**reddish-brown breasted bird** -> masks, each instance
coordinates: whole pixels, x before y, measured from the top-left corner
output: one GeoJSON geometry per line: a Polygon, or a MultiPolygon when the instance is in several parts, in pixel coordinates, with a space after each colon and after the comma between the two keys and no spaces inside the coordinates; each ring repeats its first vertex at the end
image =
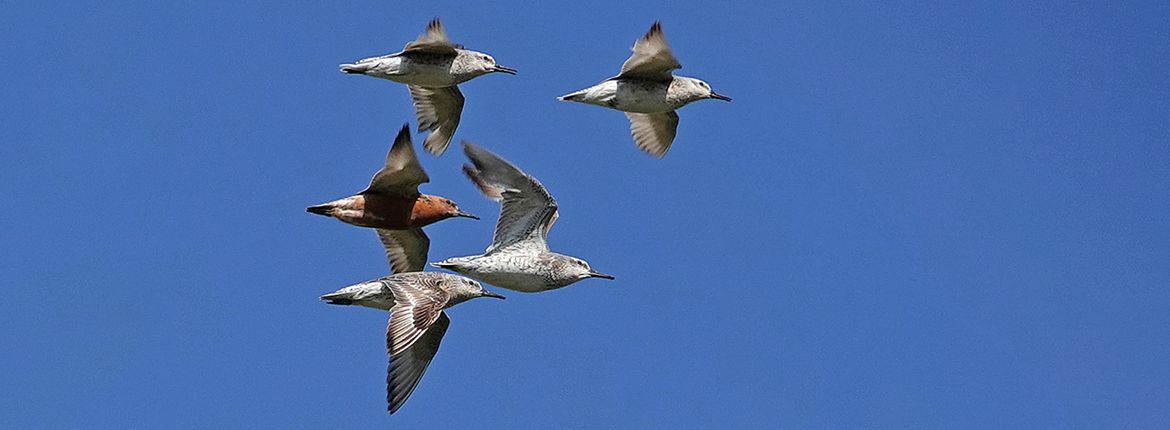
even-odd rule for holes
{"type": "Polygon", "coordinates": [[[463,211],[452,201],[443,197],[418,193],[418,184],[429,182],[429,178],[419,163],[410,136],[408,123],[399,132],[387,157],[384,167],[376,173],[366,189],[352,196],[307,208],[307,212],[332,217],[349,224],[383,230],[401,230],[416,229],[447,218],[458,217],[479,218],[463,211]]]}

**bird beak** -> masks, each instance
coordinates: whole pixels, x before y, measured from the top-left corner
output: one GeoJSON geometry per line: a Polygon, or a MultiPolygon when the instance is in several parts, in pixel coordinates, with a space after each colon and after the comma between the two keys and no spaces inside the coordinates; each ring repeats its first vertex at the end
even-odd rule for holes
{"type": "Polygon", "coordinates": [[[476,215],[459,210],[455,215],[457,217],[465,217],[473,219],[478,220],[481,218],[477,216],[476,215]]]}
{"type": "Polygon", "coordinates": [[[483,298],[484,297],[488,297],[502,299],[506,299],[506,297],[502,295],[486,290],[485,290],[481,293],[483,298]]]}
{"type": "Polygon", "coordinates": [[[506,73],[508,74],[515,75],[517,74],[517,70],[510,68],[498,65],[496,65],[493,70],[496,72],[506,73]]]}
{"type": "Polygon", "coordinates": [[[716,93],[713,90],[709,98],[730,102],[732,98],[727,96],[716,93]]]}
{"type": "Polygon", "coordinates": [[[614,280],[615,278],[614,276],[599,272],[593,271],[592,271],[588,273],[590,277],[603,278],[603,279],[614,280]]]}

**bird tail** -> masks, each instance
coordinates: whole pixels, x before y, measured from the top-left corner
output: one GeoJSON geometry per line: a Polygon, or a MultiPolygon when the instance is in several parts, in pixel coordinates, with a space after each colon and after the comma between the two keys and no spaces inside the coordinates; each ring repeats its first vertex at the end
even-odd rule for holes
{"type": "Polygon", "coordinates": [[[329,203],[318,205],[307,207],[306,210],[307,212],[329,217],[332,216],[333,205],[329,203]]]}
{"type": "Polygon", "coordinates": [[[320,298],[328,303],[326,304],[339,305],[351,305],[354,303],[353,300],[346,298],[329,298],[327,295],[320,298]]]}
{"type": "Polygon", "coordinates": [[[354,64],[343,64],[339,65],[339,70],[344,73],[351,74],[365,74],[369,69],[369,63],[356,63],[354,64]]]}
{"type": "Polygon", "coordinates": [[[458,265],[450,259],[442,261],[429,263],[432,266],[438,268],[453,270],[458,265]]]}
{"type": "Polygon", "coordinates": [[[361,287],[364,285],[360,284],[359,285],[351,286],[320,296],[321,300],[325,301],[329,304],[338,305],[352,305],[357,301],[362,290],[361,287]]]}
{"type": "Polygon", "coordinates": [[[585,90],[578,91],[558,97],[558,100],[563,101],[580,101],[584,98],[586,94],[585,90]]]}

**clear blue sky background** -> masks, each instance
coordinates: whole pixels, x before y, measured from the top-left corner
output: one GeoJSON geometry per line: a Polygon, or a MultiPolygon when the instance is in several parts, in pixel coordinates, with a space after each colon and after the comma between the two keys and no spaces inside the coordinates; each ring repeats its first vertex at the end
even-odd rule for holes
{"type": "MultiPolygon", "coordinates": [[[[596,4],[426,2],[422,8],[382,1],[343,6],[252,2],[177,5],[4,2],[0,19],[0,282],[5,292],[0,304],[0,427],[290,428],[651,427],[922,428],[1169,427],[1170,421],[1170,8],[1164,2],[929,5],[809,2],[596,4]],[[539,296],[512,292],[507,301],[474,301],[457,307],[442,349],[413,397],[395,417],[384,414],[384,314],[370,309],[327,307],[317,295],[388,272],[374,233],[308,214],[302,208],[360,190],[379,166],[397,128],[414,117],[405,87],[389,82],[337,73],[336,64],[396,50],[440,15],[454,40],[492,55],[521,74],[484,76],[463,86],[467,101],[458,135],[492,148],[542,180],[562,205],[550,245],[618,276],[615,282],[592,280],[539,296]],[[633,41],[660,18],[686,75],[702,77],[735,102],[703,101],[684,108],[675,146],[663,161],[636,151],[621,113],[553,99],[615,74],[633,41]]],[[[430,227],[432,260],[480,252],[488,243],[498,206],[479,195],[457,169],[465,159],[456,149],[439,158],[421,155],[433,181],[422,190],[450,197],[489,220],[449,220],[430,227]]]]}

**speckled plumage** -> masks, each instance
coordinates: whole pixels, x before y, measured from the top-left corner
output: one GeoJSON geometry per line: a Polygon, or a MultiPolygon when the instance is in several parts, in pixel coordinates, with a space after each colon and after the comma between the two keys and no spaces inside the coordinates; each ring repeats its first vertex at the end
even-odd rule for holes
{"type": "Polygon", "coordinates": [[[504,298],[499,295],[484,289],[480,283],[461,276],[444,273],[421,271],[425,264],[428,242],[412,252],[421,252],[421,258],[405,258],[399,262],[394,261],[396,253],[411,246],[404,243],[397,243],[405,236],[381,236],[394,270],[399,273],[353,285],[322,296],[321,299],[336,305],[354,305],[389,311],[390,315],[386,335],[387,352],[390,360],[387,372],[387,393],[388,411],[392,414],[400,408],[414,390],[437,351],[450,322],[449,318],[443,310],[471,299],[481,297],[504,298]]]}
{"type": "Polygon", "coordinates": [[[595,271],[583,260],[549,251],[546,236],[558,217],[556,202],[541,183],[493,153],[464,141],[464,149],[472,164],[464,166],[464,171],[476,186],[487,196],[502,201],[501,212],[491,244],[482,255],[452,258],[432,264],[499,287],[524,292],[537,292],[560,288],[590,277],[614,279],[609,275],[595,271]]]}

